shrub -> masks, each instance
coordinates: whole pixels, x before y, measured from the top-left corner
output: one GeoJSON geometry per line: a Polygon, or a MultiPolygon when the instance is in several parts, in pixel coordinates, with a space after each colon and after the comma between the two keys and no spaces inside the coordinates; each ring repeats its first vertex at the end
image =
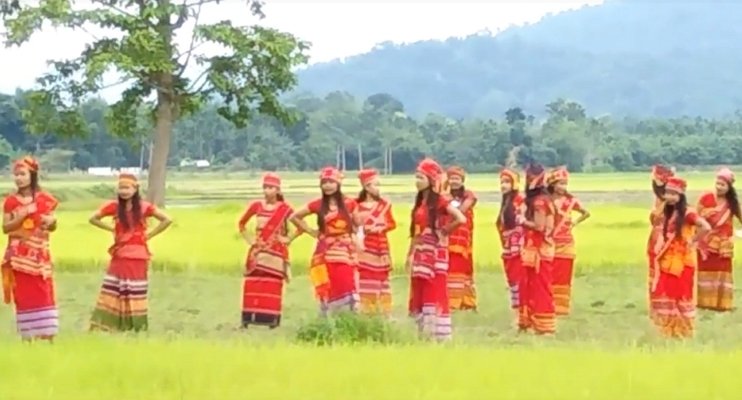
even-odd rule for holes
{"type": "Polygon", "coordinates": [[[347,312],[328,317],[316,319],[302,325],[297,332],[296,340],[303,343],[311,343],[319,346],[341,344],[372,343],[388,344],[401,342],[401,334],[390,322],[381,317],[373,317],[360,315],[353,313],[347,312]]]}

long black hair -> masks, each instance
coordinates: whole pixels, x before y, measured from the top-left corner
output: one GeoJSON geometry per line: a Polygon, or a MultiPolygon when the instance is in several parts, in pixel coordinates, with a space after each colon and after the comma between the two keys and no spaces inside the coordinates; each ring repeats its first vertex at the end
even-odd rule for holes
{"type": "Polygon", "coordinates": [[[664,207],[664,215],[663,236],[667,236],[668,225],[670,220],[675,212],[677,213],[675,223],[675,231],[676,235],[680,235],[683,226],[685,221],[685,217],[687,209],[687,200],[685,194],[679,194],[679,199],[677,203],[673,205],[667,203],[664,207]]]}
{"type": "Polygon", "coordinates": [[[438,203],[439,204],[440,195],[431,189],[433,183],[431,182],[431,186],[417,193],[414,206],[411,212],[410,237],[414,237],[415,233],[415,212],[422,205],[424,198],[426,201],[426,205],[428,221],[428,226],[437,238],[438,203]]]}
{"type": "Polygon", "coordinates": [[[129,231],[134,227],[140,226],[142,220],[141,199],[139,190],[137,189],[133,196],[128,200],[131,204],[131,216],[128,215],[127,210],[127,201],[119,196],[118,198],[117,215],[118,222],[122,225],[125,231],[129,231]]]}
{"type": "Polygon", "coordinates": [[[534,216],[535,212],[534,202],[537,197],[541,195],[547,195],[548,193],[545,187],[542,186],[526,190],[525,194],[526,214],[526,218],[532,221],[534,216]]]}
{"type": "Polygon", "coordinates": [[[320,208],[317,214],[317,223],[318,229],[321,233],[325,233],[326,226],[325,223],[325,217],[329,211],[330,207],[330,201],[334,199],[337,209],[337,210],[341,217],[350,223],[351,221],[350,215],[345,205],[344,196],[339,185],[337,191],[330,195],[326,195],[323,191],[322,195],[320,208]]]}
{"type": "Polygon", "coordinates": [[[510,191],[502,194],[500,208],[498,216],[498,221],[502,221],[504,228],[508,230],[515,228],[516,224],[516,215],[514,207],[513,202],[518,193],[515,189],[510,191]]]}
{"type": "Polygon", "coordinates": [[[29,170],[30,183],[29,186],[30,188],[32,200],[33,198],[34,200],[36,195],[41,189],[39,182],[39,178],[38,171],[29,170]]]}
{"type": "Polygon", "coordinates": [[[451,188],[450,191],[450,195],[455,198],[458,199],[463,199],[466,192],[465,186],[463,184],[460,188],[456,189],[451,188]]]}
{"type": "Polygon", "coordinates": [[[742,211],[740,210],[740,206],[737,193],[733,185],[730,183],[728,186],[728,190],[725,195],[726,200],[729,208],[732,214],[738,219],[742,219],[742,211]]]}

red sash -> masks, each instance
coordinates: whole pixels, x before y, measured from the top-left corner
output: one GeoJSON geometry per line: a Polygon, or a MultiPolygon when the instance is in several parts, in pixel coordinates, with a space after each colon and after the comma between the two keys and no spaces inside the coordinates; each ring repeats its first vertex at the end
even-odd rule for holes
{"type": "Polygon", "coordinates": [[[384,201],[378,201],[374,209],[366,220],[364,224],[366,226],[374,226],[382,223],[383,222],[382,218],[385,218],[387,212],[391,204],[384,201]]]}
{"type": "Polygon", "coordinates": [[[268,253],[277,253],[273,256],[281,256],[285,261],[287,254],[287,248],[276,240],[277,233],[280,229],[291,212],[291,208],[284,203],[279,203],[272,215],[266,222],[261,230],[256,243],[249,250],[247,258],[247,264],[248,272],[257,266],[258,259],[257,255],[269,249],[268,253]]]}
{"type": "Polygon", "coordinates": [[[260,241],[266,244],[275,239],[275,234],[282,226],[291,211],[290,207],[284,203],[279,203],[271,218],[270,217],[262,229],[259,238],[260,241]]]}

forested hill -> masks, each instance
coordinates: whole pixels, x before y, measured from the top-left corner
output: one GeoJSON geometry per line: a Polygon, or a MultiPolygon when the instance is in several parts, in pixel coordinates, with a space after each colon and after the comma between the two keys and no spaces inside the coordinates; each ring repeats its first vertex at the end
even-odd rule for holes
{"type": "Polygon", "coordinates": [[[544,115],[544,104],[557,97],[565,97],[578,101],[597,114],[670,117],[686,115],[723,116],[742,108],[742,23],[742,2],[711,2],[610,0],[604,4],[550,16],[535,24],[509,29],[497,35],[473,35],[463,39],[420,42],[408,45],[383,44],[370,52],[346,60],[314,65],[300,72],[300,89],[320,95],[342,89],[362,98],[378,92],[389,93],[402,101],[410,114],[419,115],[435,112],[454,117],[487,117],[500,114],[509,107],[520,106],[533,115],[544,115]]]}

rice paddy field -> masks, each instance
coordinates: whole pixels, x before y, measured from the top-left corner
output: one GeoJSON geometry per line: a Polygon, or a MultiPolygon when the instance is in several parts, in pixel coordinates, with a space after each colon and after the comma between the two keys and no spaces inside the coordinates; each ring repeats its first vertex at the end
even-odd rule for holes
{"type": "MultiPolygon", "coordinates": [[[[674,399],[738,399],[737,372],[742,365],[742,317],[737,313],[717,314],[698,312],[696,338],[684,342],[666,341],[657,336],[647,320],[645,251],[648,207],[652,203],[648,173],[573,175],[570,190],[582,199],[593,216],[575,230],[578,251],[572,316],[559,320],[557,335],[551,339],[518,334],[513,327],[506,286],[499,259],[500,247],[494,224],[499,203],[497,175],[471,175],[466,184],[481,198],[476,210],[475,245],[476,279],[480,305],[478,312],[454,314],[454,342],[441,346],[417,341],[413,324],[405,315],[409,283],[401,263],[408,244],[409,213],[414,193],[412,176],[393,176],[383,179],[384,194],[393,201],[398,228],[391,234],[393,257],[400,262],[393,278],[395,343],[389,344],[348,344],[321,346],[298,343],[296,332],[316,319],[317,309],[306,274],[314,242],[308,237],[299,238],[291,247],[293,278],[286,288],[282,326],[276,330],[239,328],[242,271],[247,247],[237,233],[236,222],[249,201],[260,197],[259,174],[175,174],[169,182],[167,212],[176,220],[170,230],[150,243],[154,254],[150,286],[150,331],[139,336],[88,334],[87,324],[106,265],[111,236],[90,226],[86,221],[102,200],[113,197],[113,181],[83,177],[50,176],[43,182],[46,188],[63,200],[52,245],[62,328],[56,343],[23,344],[16,336],[12,308],[0,304],[0,400],[73,399],[243,399],[449,399],[472,398],[525,399],[642,399],[662,396],[674,399]]],[[[283,174],[286,199],[297,206],[318,195],[316,178],[310,174],[283,174]]],[[[688,173],[691,203],[702,190],[713,188],[712,173],[688,173]]],[[[359,189],[352,173],[344,190],[352,195],[359,189]]],[[[0,188],[10,189],[10,179],[0,188]]]]}

